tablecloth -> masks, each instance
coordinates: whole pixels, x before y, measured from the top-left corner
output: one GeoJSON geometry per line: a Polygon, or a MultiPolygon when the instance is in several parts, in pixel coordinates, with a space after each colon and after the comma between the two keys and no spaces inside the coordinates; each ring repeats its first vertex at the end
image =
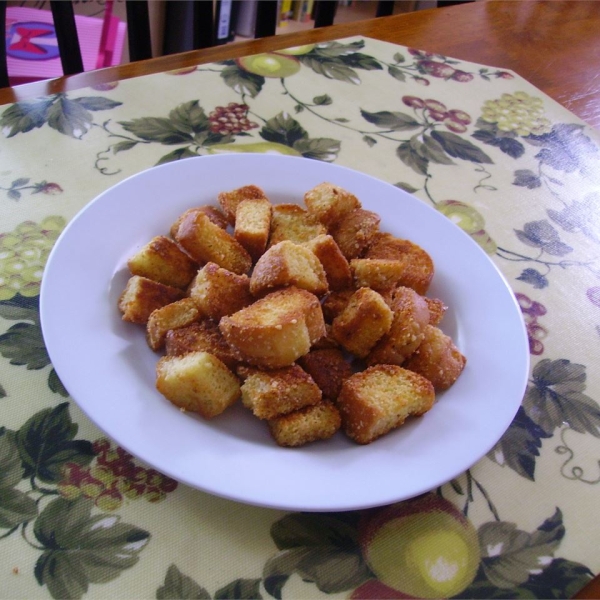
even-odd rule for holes
{"type": "Polygon", "coordinates": [[[515,73],[358,36],[249,58],[202,65],[44,97],[0,107],[0,595],[4,598],[390,598],[413,597],[507,598],[566,598],[577,592],[600,568],[597,508],[600,477],[600,251],[600,134],[515,73]],[[127,177],[164,162],[229,151],[291,154],[347,166],[394,184],[441,211],[478,242],[507,279],[518,300],[529,335],[531,370],[525,396],[512,424],[492,450],[464,474],[425,495],[388,507],[338,513],[288,512],[250,506],[215,497],[172,480],[126,452],[93,425],[71,399],[47,357],[39,321],[40,282],[49,251],[68,221],[98,194],[127,177]]]}

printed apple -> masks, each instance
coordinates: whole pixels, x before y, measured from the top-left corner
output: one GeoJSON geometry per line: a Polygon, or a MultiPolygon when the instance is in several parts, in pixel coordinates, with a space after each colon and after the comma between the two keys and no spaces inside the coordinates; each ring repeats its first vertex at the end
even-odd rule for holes
{"type": "Polygon", "coordinates": [[[446,216],[453,222],[466,232],[470,234],[483,229],[485,222],[482,215],[473,207],[461,201],[455,200],[445,200],[438,203],[436,207],[440,212],[446,216]]]}
{"type": "Polygon", "coordinates": [[[434,494],[430,494],[413,500],[391,506],[374,515],[361,527],[360,542],[364,558],[378,580],[391,588],[414,598],[449,598],[462,592],[474,579],[480,562],[480,554],[477,533],[470,521],[450,502],[434,494]]]}
{"type": "Polygon", "coordinates": [[[239,67],[251,73],[269,78],[284,78],[293,75],[299,71],[301,67],[301,63],[294,57],[281,54],[271,53],[263,53],[239,58],[236,61],[239,67]]]}
{"type": "Polygon", "coordinates": [[[221,144],[217,144],[210,146],[207,150],[209,154],[232,153],[254,153],[277,154],[295,156],[301,156],[301,154],[289,146],[273,142],[256,142],[258,143],[240,144],[235,143],[221,144]]]}
{"type": "Polygon", "coordinates": [[[294,55],[302,55],[306,54],[314,49],[315,44],[308,44],[292,47],[285,49],[276,51],[277,54],[294,55]]]}

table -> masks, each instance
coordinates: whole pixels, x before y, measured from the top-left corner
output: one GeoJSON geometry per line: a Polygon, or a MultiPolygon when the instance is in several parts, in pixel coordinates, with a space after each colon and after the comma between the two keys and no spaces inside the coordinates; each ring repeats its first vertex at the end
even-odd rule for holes
{"type": "Polygon", "coordinates": [[[0,405],[0,559],[3,571],[1,595],[7,598],[213,598],[401,598],[400,589],[446,597],[594,597],[594,588],[581,591],[600,570],[596,511],[599,481],[600,371],[597,358],[600,329],[599,224],[600,89],[596,75],[600,5],[594,2],[488,2],[425,11],[162,58],[0,92],[0,150],[0,405]],[[40,276],[50,248],[69,220],[104,189],[153,165],[215,150],[215,143],[235,147],[260,143],[357,169],[404,188],[451,218],[481,245],[511,285],[522,311],[530,341],[531,375],[523,403],[511,427],[492,451],[464,474],[412,503],[417,527],[412,534],[395,532],[388,514],[390,559],[370,556],[369,542],[359,543],[363,524],[384,509],[335,513],[294,513],[238,504],[179,484],[126,453],[92,424],[70,398],[48,360],[39,325],[40,276]],[[291,55],[268,54],[266,64],[280,69],[278,78],[233,58],[301,46],[291,55]],[[210,130],[210,118],[239,109],[248,117],[235,131],[210,130]],[[456,509],[467,515],[465,528],[476,533],[478,544],[457,529],[456,509]],[[418,531],[411,567],[407,566],[405,541],[418,531]],[[189,127],[201,134],[193,143],[189,127]]]}

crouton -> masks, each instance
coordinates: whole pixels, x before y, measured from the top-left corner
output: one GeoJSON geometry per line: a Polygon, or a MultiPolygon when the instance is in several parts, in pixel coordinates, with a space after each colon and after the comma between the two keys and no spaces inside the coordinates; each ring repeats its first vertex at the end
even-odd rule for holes
{"type": "Polygon", "coordinates": [[[288,367],[272,370],[249,370],[241,387],[242,403],[252,411],[254,415],[260,419],[270,419],[319,402],[322,398],[322,392],[310,376],[299,366],[295,364],[288,367]]]}
{"type": "Polygon", "coordinates": [[[319,403],[287,414],[268,421],[268,427],[273,438],[279,446],[288,447],[296,447],[319,440],[325,440],[331,438],[340,429],[341,421],[338,409],[331,402],[323,401],[319,403]]]}
{"type": "Polygon", "coordinates": [[[238,350],[246,362],[268,368],[278,368],[290,365],[310,350],[311,345],[325,334],[325,327],[322,311],[318,298],[305,290],[294,287],[289,287],[271,293],[237,312],[220,320],[219,327],[228,343],[238,350]]]}
{"type": "Polygon", "coordinates": [[[205,351],[217,357],[231,370],[235,370],[241,362],[241,355],[226,342],[218,327],[218,323],[210,319],[204,319],[188,326],[168,331],[165,338],[165,353],[169,356],[178,356],[197,351],[205,351]]]}
{"type": "Polygon", "coordinates": [[[344,256],[349,260],[359,257],[370,244],[374,236],[379,232],[380,216],[373,212],[359,208],[357,208],[347,213],[328,230],[340,248],[344,256]]]}
{"type": "Polygon", "coordinates": [[[406,359],[417,349],[424,339],[425,327],[429,324],[430,314],[426,300],[409,287],[399,287],[392,293],[389,305],[393,312],[393,320],[389,331],[373,348],[367,357],[367,364],[387,364],[402,365],[406,359]]]}
{"type": "Polygon", "coordinates": [[[239,275],[219,266],[213,262],[209,262],[200,269],[188,289],[188,294],[196,303],[202,315],[218,320],[223,316],[231,314],[250,304],[254,300],[250,292],[250,278],[245,274],[239,275]]]}
{"type": "Polygon", "coordinates": [[[230,225],[235,225],[236,221],[236,214],[238,206],[243,200],[254,199],[268,199],[263,190],[255,185],[247,185],[229,191],[218,193],[218,201],[230,225]]]}
{"type": "Polygon", "coordinates": [[[252,265],[252,259],[248,253],[229,233],[213,223],[204,212],[191,212],[183,218],[175,235],[175,239],[192,258],[201,264],[213,262],[222,267],[240,275],[248,272],[252,265]]]}
{"type": "Polygon", "coordinates": [[[399,260],[387,259],[358,258],[350,260],[350,267],[352,274],[354,286],[357,288],[362,287],[368,287],[377,291],[383,291],[392,289],[402,280],[406,267],[405,262],[399,260]]]}
{"type": "Polygon", "coordinates": [[[395,365],[376,365],[354,374],[343,383],[337,402],[342,418],[342,428],[349,437],[360,444],[368,444],[403,424],[409,416],[420,416],[430,410],[435,400],[434,388],[430,381],[416,373],[395,365]]]}
{"type": "Polygon", "coordinates": [[[234,233],[234,237],[247,251],[250,255],[253,261],[258,260],[265,250],[269,239],[271,226],[272,204],[265,198],[254,198],[242,200],[238,205],[236,213],[234,233]]]}
{"type": "Polygon", "coordinates": [[[156,386],[159,392],[175,405],[184,410],[198,413],[206,419],[210,419],[220,414],[241,396],[239,380],[221,361],[214,356],[206,352],[198,351],[179,356],[164,356],[157,362],[156,371],[157,375],[156,386]]]}
{"type": "Polygon", "coordinates": [[[416,351],[408,357],[403,366],[421,375],[429,380],[437,391],[443,391],[452,386],[461,374],[466,364],[466,358],[458,349],[450,337],[446,335],[438,328],[427,324],[424,333],[424,338],[416,351]]]}
{"type": "Polygon", "coordinates": [[[304,198],[305,205],[310,213],[316,216],[319,221],[328,227],[332,226],[348,213],[355,209],[361,208],[361,204],[357,197],[340,187],[327,182],[323,182],[305,193],[304,198]]]}
{"type": "Polygon", "coordinates": [[[331,323],[344,309],[352,296],[357,290],[353,288],[349,288],[343,290],[333,291],[326,295],[322,303],[322,308],[325,319],[327,323],[331,323]]]}
{"type": "Polygon", "coordinates": [[[428,253],[418,245],[408,240],[398,238],[388,233],[378,233],[373,239],[363,258],[395,260],[402,261],[405,268],[402,276],[397,284],[412,288],[420,294],[424,296],[428,289],[434,274],[434,262],[428,253]]]}
{"type": "Polygon", "coordinates": [[[429,325],[437,326],[442,320],[448,308],[442,300],[433,298],[424,297],[428,307],[430,316],[429,321],[429,325]]]}
{"type": "Polygon", "coordinates": [[[353,285],[353,280],[349,264],[333,237],[328,235],[319,235],[305,243],[305,246],[311,250],[317,257],[321,263],[325,271],[330,290],[340,290],[348,288],[353,285]]]}
{"type": "Polygon", "coordinates": [[[297,244],[288,240],[285,240],[271,247],[260,257],[255,266],[250,279],[250,292],[257,296],[281,287],[294,286],[308,291],[317,295],[323,295],[328,289],[328,284],[325,272],[321,263],[314,253],[303,245],[297,244]]]}
{"type": "Polygon", "coordinates": [[[223,229],[227,228],[228,224],[227,220],[223,212],[217,208],[211,205],[204,205],[199,207],[195,207],[188,209],[177,218],[170,228],[170,235],[174,240],[176,237],[177,231],[183,219],[191,213],[196,214],[201,212],[207,215],[211,222],[223,229]]]}
{"type": "Polygon", "coordinates": [[[122,314],[122,320],[145,325],[153,311],[159,308],[183,298],[184,294],[182,290],[177,288],[171,287],[141,276],[133,275],[128,281],[124,290],[119,298],[118,307],[122,314]]]}
{"type": "Polygon", "coordinates": [[[321,224],[315,216],[310,214],[303,208],[295,204],[280,204],[273,206],[269,246],[274,245],[284,240],[288,240],[297,243],[304,243],[319,235],[328,233],[326,227],[321,224]]]}
{"type": "Polygon", "coordinates": [[[335,401],[340,391],[343,382],[352,375],[353,371],[351,366],[340,349],[332,348],[328,349],[313,349],[307,354],[297,359],[299,364],[312,378],[321,391],[325,398],[335,401]]]}
{"type": "Polygon", "coordinates": [[[189,256],[172,240],[164,236],[156,236],[132,256],[128,260],[127,264],[131,274],[145,277],[171,287],[185,288],[193,278],[199,266],[193,259],[189,256]]]}
{"type": "Polygon", "coordinates": [[[365,357],[380,338],[388,332],[391,326],[393,318],[393,313],[380,294],[368,288],[360,288],[352,296],[343,311],[332,322],[332,335],[340,344],[344,348],[358,357],[365,357]]]}
{"type": "Polygon", "coordinates": [[[189,298],[184,298],[152,311],[150,315],[147,324],[147,340],[150,347],[155,351],[159,350],[164,346],[166,336],[168,331],[188,326],[200,318],[200,312],[194,301],[189,298]]]}

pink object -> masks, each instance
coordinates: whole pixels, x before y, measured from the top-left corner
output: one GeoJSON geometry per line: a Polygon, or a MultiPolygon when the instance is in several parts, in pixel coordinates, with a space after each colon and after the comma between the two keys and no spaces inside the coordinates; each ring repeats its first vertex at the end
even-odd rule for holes
{"type": "MultiPolygon", "coordinates": [[[[63,74],[51,12],[32,8],[8,7],[6,17],[6,34],[5,39],[7,54],[7,61],[10,84],[13,85],[62,76],[63,74]]],[[[109,0],[106,4],[105,14],[103,19],[78,15],[75,18],[84,67],[86,71],[119,64],[122,54],[127,25],[112,14],[112,6],[113,2],[109,0]]]]}

